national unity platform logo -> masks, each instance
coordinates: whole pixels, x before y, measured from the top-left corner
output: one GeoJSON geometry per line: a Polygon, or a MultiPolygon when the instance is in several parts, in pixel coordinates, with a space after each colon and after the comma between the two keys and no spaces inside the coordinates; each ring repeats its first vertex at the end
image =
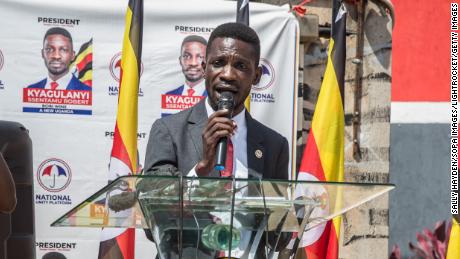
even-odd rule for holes
{"type": "Polygon", "coordinates": [[[46,160],[39,165],[37,172],[37,180],[40,186],[44,189],[50,192],[59,192],[67,188],[71,181],[71,176],[72,176],[70,168],[66,162],[60,159],[55,158],[51,158],[46,160]]]}

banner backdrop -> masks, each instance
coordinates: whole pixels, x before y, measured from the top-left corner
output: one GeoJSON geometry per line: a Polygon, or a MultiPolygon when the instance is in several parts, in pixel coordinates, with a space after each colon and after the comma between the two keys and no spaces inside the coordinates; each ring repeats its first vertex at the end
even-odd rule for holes
{"type": "MultiPolygon", "coordinates": [[[[101,230],[97,228],[51,228],[50,223],[106,184],[115,120],[118,90],[119,72],[125,13],[128,1],[116,0],[97,1],[83,0],[62,1],[58,0],[1,0],[0,8],[0,119],[22,122],[29,130],[34,149],[35,198],[37,259],[52,251],[61,253],[67,258],[97,258],[101,230]],[[56,82],[60,85],[50,85],[53,74],[65,73],[68,67],[70,72],[56,82]],[[43,38],[50,28],[55,37],[43,38]],[[64,35],[66,30],[70,35],[64,35]]],[[[151,124],[156,119],[189,107],[204,97],[181,95],[186,77],[199,77],[200,71],[186,68],[184,64],[188,57],[181,48],[182,41],[189,35],[198,35],[207,40],[214,27],[222,23],[235,21],[236,1],[184,1],[170,0],[166,1],[146,1],[145,13],[141,79],[139,93],[139,161],[143,164],[145,149],[151,124]]],[[[260,63],[263,69],[263,75],[260,83],[253,87],[251,94],[251,114],[260,121],[279,132],[288,139],[291,150],[290,158],[295,157],[293,150],[296,110],[298,23],[287,8],[251,3],[251,25],[259,34],[262,45],[260,63]]],[[[146,240],[142,231],[138,231],[136,238],[136,258],[151,258],[154,252],[154,245],[146,240]]]]}

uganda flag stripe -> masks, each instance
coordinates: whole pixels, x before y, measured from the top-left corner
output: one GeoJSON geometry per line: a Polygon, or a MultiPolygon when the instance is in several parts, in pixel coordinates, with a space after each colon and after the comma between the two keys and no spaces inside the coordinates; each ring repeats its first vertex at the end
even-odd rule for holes
{"type": "Polygon", "coordinates": [[[83,59],[85,59],[88,55],[92,55],[92,38],[91,40],[85,43],[81,46],[79,51],[75,58],[75,59],[74,63],[77,64],[81,63],[83,59]]]}
{"type": "Polygon", "coordinates": [[[84,76],[85,73],[91,70],[92,70],[92,53],[90,53],[83,58],[85,59],[83,59],[76,65],[79,72],[79,76],[80,78],[84,76]]]}
{"type": "MultiPolygon", "coordinates": [[[[130,46],[132,47],[137,63],[137,68],[140,68],[141,60],[142,49],[142,45],[143,17],[143,1],[134,1],[130,0],[129,3],[128,13],[131,9],[131,11],[133,18],[129,28],[129,36],[130,46]]],[[[140,75],[140,69],[137,69],[138,78],[140,75]]],[[[125,41],[126,39],[126,30],[125,32],[125,41]]],[[[128,20],[128,15],[127,18],[128,20]]]]}
{"type": "MultiPolygon", "coordinates": [[[[343,181],[344,175],[344,121],[343,94],[345,63],[345,37],[346,11],[344,5],[341,5],[336,18],[334,19],[331,38],[329,44],[327,65],[316,106],[306,146],[301,163],[298,180],[310,180],[331,181],[338,182],[343,181]]],[[[338,243],[341,218],[337,217],[331,221],[316,227],[306,232],[303,236],[301,244],[306,247],[306,252],[307,258],[320,259],[338,259],[338,243]]],[[[340,195],[338,195],[338,202],[340,202],[340,195]]],[[[335,206],[341,206],[336,203],[335,206]]]]}
{"type": "Polygon", "coordinates": [[[237,3],[236,22],[238,23],[242,23],[249,26],[249,0],[238,0],[237,3]]]}
{"type": "Polygon", "coordinates": [[[346,53],[346,14],[345,16],[346,11],[345,8],[340,8],[331,31],[331,35],[333,40],[334,40],[335,44],[333,44],[332,58],[333,62],[334,70],[339,87],[342,99],[343,100],[344,95],[343,90],[344,92],[345,65],[346,53]]]}
{"type": "Polygon", "coordinates": [[[87,71],[81,78],[78,79],[82,82],[90,86],[92,85],[92,70],[87,71]]]}
{"type": "MultiPolygon", "coordinates": [[[[126,22],[124,34],[120,73],[120,79],[118,105],[117,116],[110,162],[109,177],[109,181],[112,181],[118,177],[123,175],[136,174],[138,165],[137,145],[138,109],[138,94],[139,84],[142,42],[143,6],[143,0],[130,0],[126,14],[126,22]]],[[[102,236],[99,251],[98,259],[134,259],[135,229],[118,229],[106,228],[102,230],[102,236]]],[[[119,213],[129,213],[129,211],[123,211],[119,213]]]]}
{"type": "MultiPolygon", "coordinates": [[[[249,26],[249,0],[238,0],[237,2],[236,17],[236,21],[237,23],[241,23],[246,25],[249,26]]],[[[248,112],[250,111],[250,93],[245,100],[245,106],[248,112]]]]}
{"type": "Polygon", "coordinates": [[[120,84],[117,117],[117,128],[119,132],[119,137],[122,142],[128,156],[129,161],[125,161],[129,166],[132,172],[136,172],[137,160],[137,125],[138,97],[139,78],[140,74],[141,44],[142,38],[143,4],[143,0],[130,0],[126,16],[126,24],[124,36],[121,64],[120,84]]]}
{"type": "Polygon", "coordinates": [[[451,231],[448,246],[447,254],[446,259],[456,259],[460,258],[460,222],[453,218],[451,231]]]}
{"type": "Polygon", "coordinates": [[[92,86],[92,62],[93,58],[92,53],[92,39],[89,40],[89,41],[83,44],[80,48],[71,65],[75,67],[76,71],[75,72],[78,79],[84,83],[89,86],[92,86]],[[85,78],[84,80],[81,78],[85,78]]]}

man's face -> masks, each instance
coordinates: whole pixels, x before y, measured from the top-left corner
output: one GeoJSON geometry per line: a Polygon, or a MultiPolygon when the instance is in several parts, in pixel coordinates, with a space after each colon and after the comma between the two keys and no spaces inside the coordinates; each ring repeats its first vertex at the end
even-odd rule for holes
{"type": "Polygon", "coordinates": [[[70,63],[75,56],[70,39],[62,35],[58,34],[49,35],[45,40],[44,45],[42,51],[42,55],[44,59],[45,64],[50,74],[51,75],[59,78],[67,73],[69,68],[70,63]]]}
{"type": "Polygon", "coordinates": [[[244,102],[250,91],[252,85],[258,83],[260,79],[261,73],[260,67],[256,67],[257,61],[254,47],[250,44],[243,41],[231,38],[216,38],[212,43],[206,59],[207,63],[202,65],[205,67],[205,75],[206,89],[211,102],[210,105],[216,110],[219,97],[221,92],[225,91],[229,91],[233,93],[235,102],[234,113],[235,115],[244,109],[244,102]]]}
{"type": "Polygon", "coordinates": [[[182,69],[182,71],[187,81],[192,82],[197,82],[203,78],[203,71],[202,64],[204,60],[206,48],[204,44],[197,42],[186,42],[182,47],[181,51],[181,55],[179,59],[182,69]]]}

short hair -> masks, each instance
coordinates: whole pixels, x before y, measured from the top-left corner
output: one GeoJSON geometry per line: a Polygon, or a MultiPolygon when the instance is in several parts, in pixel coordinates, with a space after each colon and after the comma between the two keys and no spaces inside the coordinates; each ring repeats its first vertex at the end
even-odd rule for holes
{"type": "Polygon", "coordinates": [[[231,38],[243,41],[249,44],[254,47],[256,58],[256,64],[258,67],[260,56],[260,40],[256,32],[250,27],[244,24],[231,22],[232,23],[225,23],[220,25],[213,30],[209,38],[208,43],[206,50],[206,56],[209,53],[212,43],[216,38],[231,38]]]}
{"type": "Polygon", "coordinates": [[[53,35],[61,35],[69,39],[70,42],[73,48],[73,42],[71,34],[65,29],[60,27],[53,27],[49,29],[48,29],[44,36],[43,40],[43,44],[48,36],[53,35]]]}
{"type": "Polygon", "coordinates": [[[182,50],[182,49],[185,44],[185,43],[192,42],[197,42],[203,44],[205,46],[207,46],[207,40],[201,36],[195,35],[190,35],[186,37],[185,37],[182,42],[181,47],[181,52],[182,50]]]}
{"type": "Polygon", "coordinates": [[[66,257],[62,254],[58,252],[49,252],[45,254],[42,258],[43,259],[66,259],[66,257]]]}

